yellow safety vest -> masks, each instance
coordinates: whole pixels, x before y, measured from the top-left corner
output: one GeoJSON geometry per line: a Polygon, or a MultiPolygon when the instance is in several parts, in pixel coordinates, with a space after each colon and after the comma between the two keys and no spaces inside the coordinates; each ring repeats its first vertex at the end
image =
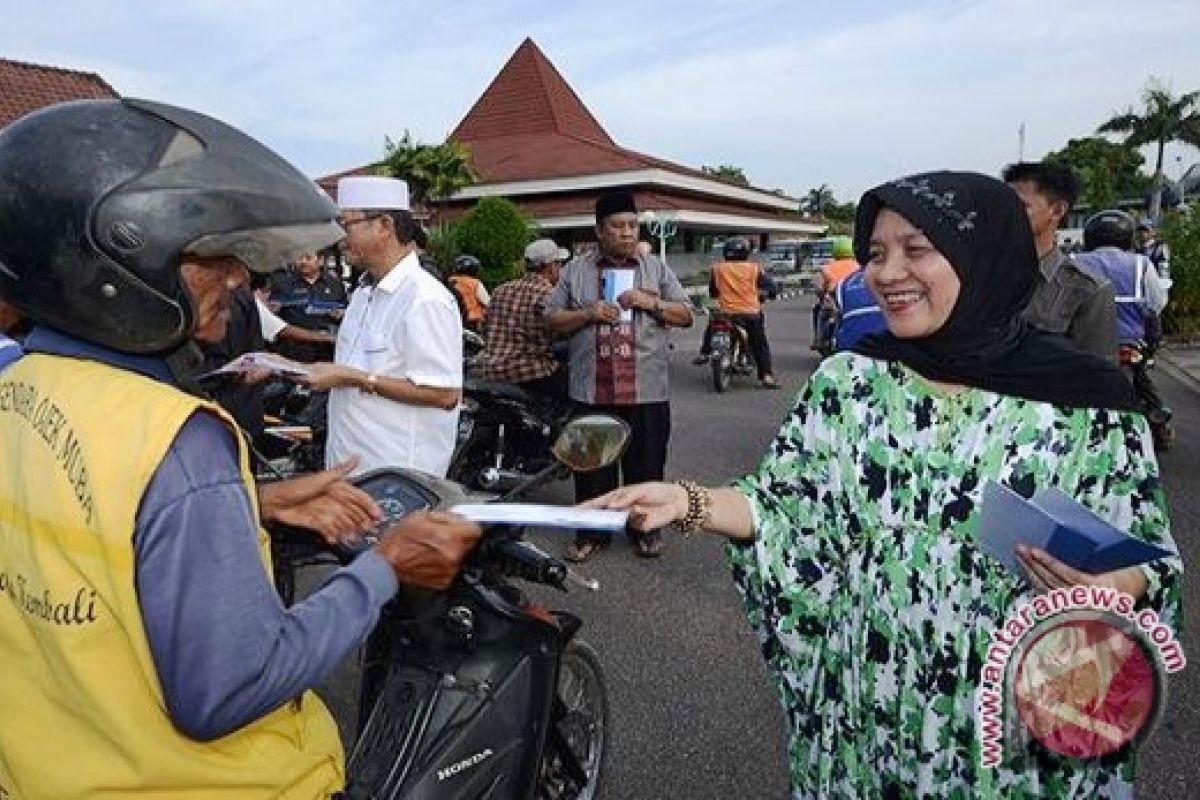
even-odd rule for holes
{"type": "MultiPolygon", "coordinates": [[[[141,498],[181,426],[196,409],[207,409],[233,424],[220,410],[159,381],[90,361],[32,353],[0,374],[0,659],[0,798],[7,800],[138,797],[155,798],[324,798],[344,787],[344,759],[334,720],[311,692],[239,730],[209,743],[192,740],[175,728],[168,714],[143,627],[135,583],[134,525],[141,498]]],[[[238,436],[242,476],[256,511],[256,495],[245,448],[238,436]]],[[[258,535],[264,569],[270,570],[269,542],[261,529],[258,535]]]]}

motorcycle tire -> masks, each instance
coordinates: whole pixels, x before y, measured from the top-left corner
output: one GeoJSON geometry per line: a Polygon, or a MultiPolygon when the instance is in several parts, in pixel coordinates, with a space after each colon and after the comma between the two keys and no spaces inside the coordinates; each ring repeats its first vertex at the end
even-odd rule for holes
{"type": "Polygon", "coordinates": [[[1169,423],[1151,425],[1152,438],[1156,451],[1163,452],[1171,450],[1176,442],[1176,433],[1174,427],[1169,423]]]}
{"type": "Polygon", "coordinates": [[[551,722],[553,728],[547,735],[535,798],[539,800],[593,800],[598,797],[605,773],[608,740],[609,706],[606,685],[599,656],[591,646],[582,640],[575,639],[568,644],[561,655],[554,717],[551,722]],[[581,772],[585,779],[582,784],[578,778],[581,772]]]}
{"type": "Polygon", "coordinates": [[[719,393],[724,393],[729,387],[731,380],[732,366],[729,354],[723,354],[713,358],[711,362],[712,375],[714,390],[719,393]]]}

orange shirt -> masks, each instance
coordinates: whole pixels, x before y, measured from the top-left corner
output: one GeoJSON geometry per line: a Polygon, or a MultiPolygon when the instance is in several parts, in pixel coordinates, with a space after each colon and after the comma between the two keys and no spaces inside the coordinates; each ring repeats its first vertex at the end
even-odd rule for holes
{"type": "Polygon", "coordinates": [[[486,307],[479,301],[479,288],[482,282],[474,277],[463,275],[455,275],[450,278],[450,283],[461,299],[467,315],[467,322],[472,323],[480,323],[486,318],[486,307]]]}
{"type": "Polygon", "coordinates": [[[825,284],[824,288],[826,292],[832,292],[842,280],[855,272],[859,267],[858,263],[852,258],[845,258],[831,261],[822,267],[825,284]]]}
{"type": "Polygon", "coordinates": [[[717,298],[721,310],[728,314],[757,314],[761,309],[758,292],[758,283],[762,268],[754,261],[724,261],[715,265],[712,273],[713,281],[717,290],[717,298]]]}

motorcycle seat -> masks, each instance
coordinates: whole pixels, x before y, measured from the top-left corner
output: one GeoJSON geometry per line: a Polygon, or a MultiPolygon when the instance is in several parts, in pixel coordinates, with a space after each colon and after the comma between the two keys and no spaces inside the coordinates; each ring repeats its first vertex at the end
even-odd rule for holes
{"type": "Polygon", "coordinates": [[[468,378],[464,381],[463,390],[465,395],[470,396],[485,395],[502,399],[528,403],[534,400],[533,396],[517,386],[509,383],[468,378]]]}

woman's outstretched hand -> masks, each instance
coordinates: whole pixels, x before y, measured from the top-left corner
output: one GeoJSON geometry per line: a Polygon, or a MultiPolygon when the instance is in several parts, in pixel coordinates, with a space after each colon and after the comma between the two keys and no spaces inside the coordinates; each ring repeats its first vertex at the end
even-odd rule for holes
{"type": "Polygon", "coordinates": [[[1139,568],[1134,567],[1093,575],[1076,570],[1051,556],[1043,550],[1018,544],[1017,554],[1031,585],[1039,592],[1047,592],[1061,588],[1066,589],[1077,585],[1110,587],[1126,593],[1139,601],[1148,589],[1145,576],[1139,568]]]}
{"type": "Polygon", "coordinates": [[[683,519],[688,511],[688,496],[683,487],[673,483],[649,482],[620,488],[581,504],[585,508],[628,511],[630,515],[629,525],[639,531],[647,531],[663,527],[683,519]]]}

